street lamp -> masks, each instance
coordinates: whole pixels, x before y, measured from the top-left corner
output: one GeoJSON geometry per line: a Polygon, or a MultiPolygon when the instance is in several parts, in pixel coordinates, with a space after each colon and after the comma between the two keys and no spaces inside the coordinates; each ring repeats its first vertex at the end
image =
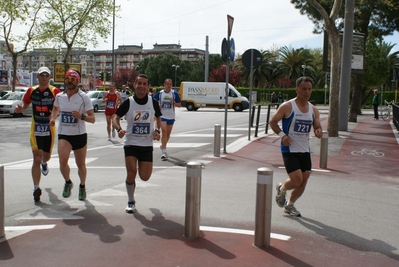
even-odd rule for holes
{"type": "Polygon", "coordinates": [[[305,71],[307,66],[305,65],[300,66],[303,68],[303,76],[305,76],[305,71]]]}
{"type": "Polygon", "coordinates": [[[177,72],[177,68],[181,67],[178,65],[173,64],[172,67],[175,68],[175,76],[174,81],[175,85],[174,85],[176,88],[176,82],[177,72]]]}

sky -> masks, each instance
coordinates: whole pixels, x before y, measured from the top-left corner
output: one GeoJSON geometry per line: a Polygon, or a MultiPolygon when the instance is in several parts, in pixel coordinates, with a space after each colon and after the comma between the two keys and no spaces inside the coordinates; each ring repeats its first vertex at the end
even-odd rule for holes
{"type": "MultiPolygon", "coordinates": [[[[299,12],[289,0],[203,0],[199,1],[191,0],[147,0],[143,1],[131,0],[115,0],[117,5],[121,5],[121,11],[115,19],[115,50],[120,45],[143,45],[143,49],[152,49],[154,44],[180,44],[182,48],[191,48],[206,49],[206,36],[208,36],[210,53],[221,53],[221,46],[223,38],[227,38],[228,27],[227,14],[234,18],[231,36],[234,40],[236,55],[242,54],[249,49],[265,50],[274,47],[288,46],[294,48],[323,48],[323,36],[312,33],[313,23],[304,15],[299,12]]],[[[106,42],[101,41],[97,47],[89,45],[88,50],[112,50],[112,31],[106,42]]],[[[399,51],[399,32],[394,35],[384,38],[385,41],[395,45],[392,51],[399,51]]]]}

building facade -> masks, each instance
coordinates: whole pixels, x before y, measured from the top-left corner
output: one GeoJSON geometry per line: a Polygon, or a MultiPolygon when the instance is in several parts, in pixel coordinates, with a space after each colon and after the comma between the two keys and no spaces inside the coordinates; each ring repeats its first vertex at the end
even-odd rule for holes
{"type": "MultiPolygon", "coordinates": [[[[148,57],[155,57],[165,53],[170,53],[178,57],[183,61],[187,60],[195,62],[205,57],[205,51],[198,49],[189,49],[183,48],[178,44],[154,44],[152,49],[144,49],[142,45],[120,45],[117,49],[111,50],[88,50],[85,48],[73,48],[70,54],[69,64],[81,64],[82,76],[84,78],[91,76],[97,76],[101,72],[112,72],[113,54],[115,57],[115,70],[122,68],[132,68],[148,57]]],[[[18,57],[17,70],[22,70],[34,72],[42,66],[46,66],[52,69],[55,63],[62,63],[64,59],[65,49],[60,50],[49,48],[41,48],[39,49],[34,49],[18,57]]],[[[11,67],[11,62],[7,62],[7,67],[11,67]]]]}

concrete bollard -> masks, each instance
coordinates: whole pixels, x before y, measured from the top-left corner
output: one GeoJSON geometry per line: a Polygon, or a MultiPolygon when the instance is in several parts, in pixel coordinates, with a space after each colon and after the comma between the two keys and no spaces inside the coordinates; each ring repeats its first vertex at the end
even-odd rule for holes
{"type": "Polygon", "coordinates": [[[261,248],[266,247],[270,247],[271,222],[272,202],[272,194],[273,172],[271,169],[264,167],[257,169],[256,207],[254,239],[254,245],[261,248]]]}
{"type": "Polygon", "coordinates": [[[185,219],[185,230],[184,237],[190,239],[194,239],[200,237],[200,216],[201,182],[201,172],[202,168],[200,163],[196,162],[187,163],[186,188],[186,196],[185,219]]]}
{"type": "Polygon", "coordinates": [[[220,153],[221,137],[221,125],[219,124],[215,124],[214,129],[214,156],[216,157],[220,157],[220,153]]]}
{"type": "Polygon", "coordinates": [[[321,139],[320,150],[320,160],[319,167],[325,169],[327,168],[328,150],[328,135],[329,135],[328,131],[323,131],[323,135],[321,139]]]}
{"type": "Polygon", "coordinates": [[[0,238],[3,238],[5,235],[5,207],[4,186],[4,166],[2,165],[0,165],[0,238]]]}

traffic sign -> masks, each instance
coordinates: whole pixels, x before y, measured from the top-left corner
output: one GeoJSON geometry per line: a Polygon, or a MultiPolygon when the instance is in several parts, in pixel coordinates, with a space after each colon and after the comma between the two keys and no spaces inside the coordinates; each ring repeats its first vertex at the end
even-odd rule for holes
{"type": "Polygon", "coordinates": [[[231,35],[233,25],[234,19],[232,16],[228,15],[227,14],[228,24],[228,39],[231,35]]]}
{"type": "Polygon", "coordinates": [[[230,41],[230,55],[229,55],[231,63],[232,62],[234,62],[235,56],[235,43],[233,38],[231,38],[230,41]]]}
{"type": "Polygon", "coordinates": [[[262,62],[262,55],[258,50],[254,49],[249,49],[245,51],[242,57],[242,61],[244,66],[248,68],[251,68],[251,55],[252,57],[252,67],[256,68],[260,66],[262,62]]]}
{"type": "Polygon", "coordinates": [[[230,55],[229,54],[229,49],[228,42],[225,37],[222,42],[221,51],[221,59],[222,57],[223,61],[227,61],[227,59],[228,59],[230,55]]]}

